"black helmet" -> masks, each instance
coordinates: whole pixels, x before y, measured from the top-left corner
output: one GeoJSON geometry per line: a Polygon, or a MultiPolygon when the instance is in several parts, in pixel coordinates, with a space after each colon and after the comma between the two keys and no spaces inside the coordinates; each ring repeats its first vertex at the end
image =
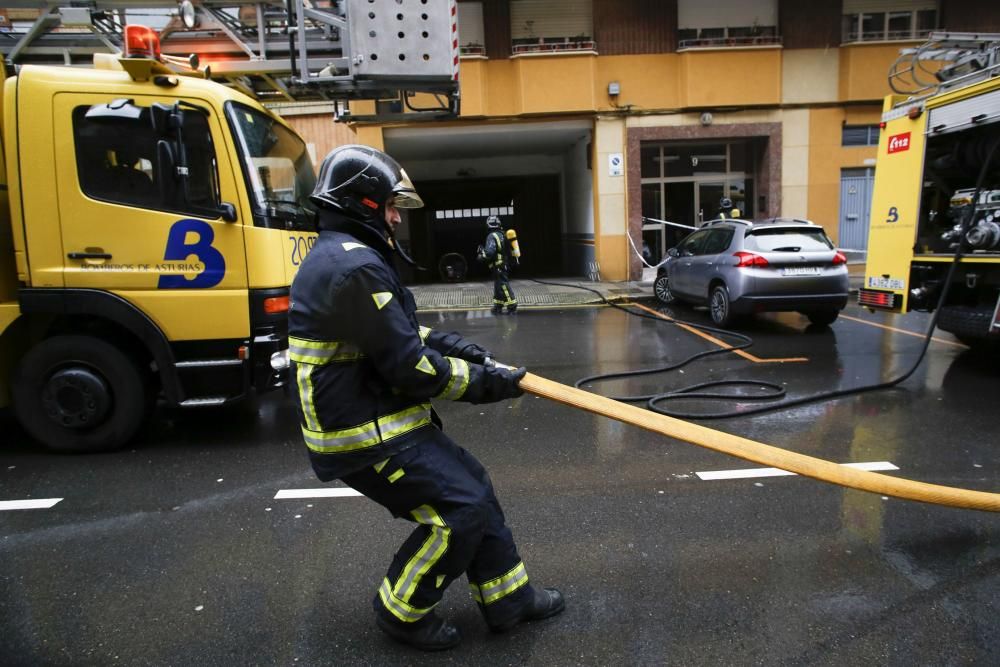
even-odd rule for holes
{"type": "Polygon", "coordinates": [[[500,219],[496,216],[492,215],[487,218],[486,223],[487,228],[490,229],[496,230],[501,228],[501,224],[500,219]]]}
{"type": "Polygon", "coordinates": [[[724,210],[728,210],[733,208],[733,203],[731,199],[727,197],[724,197],[720,200],[719,207],[724,210]]]}
{"type": "Polygon", "coordinates": [[[424,205],[406,173],[394,159],[381,151],[362,145],[345,145],[332,150],[322,162],[314,190],[310,199],[320,207],[337,209],[378,229],[383,231],[385,210],[387,204],[400,208],[418,208],[424,205]]]}

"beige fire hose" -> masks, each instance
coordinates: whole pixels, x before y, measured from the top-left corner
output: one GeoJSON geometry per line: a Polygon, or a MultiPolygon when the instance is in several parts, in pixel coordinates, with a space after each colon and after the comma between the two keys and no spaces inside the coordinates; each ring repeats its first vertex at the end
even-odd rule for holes
{"type": "Polygon", "coordinates": [[[834,484],[888,496],[953,507],[1000,512],[1000,494],[949,487],[904,479],[847,467],[825,460],[793,452],[691,423],[558,383],[528,372],[519,383],[520,388],[527,392],[657,433],[726,454],[834,484]]]}

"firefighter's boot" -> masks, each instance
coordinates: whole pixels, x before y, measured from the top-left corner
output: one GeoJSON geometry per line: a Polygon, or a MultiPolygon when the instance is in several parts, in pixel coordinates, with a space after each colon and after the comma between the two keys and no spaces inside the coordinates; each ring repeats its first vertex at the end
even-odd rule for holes
{"type": "Polygon", "coordinates": [[[503,306],[500,304],[495,304],[492,308],[491,312],[495,315],[499,315],[503,313],[503,306]]]}
{"type": "Polygon", "coordinates": [[[519,623],[544,619],[560,613],[565,609],[565,602],[563,596],[557,589],[551,588],[534,589],[533,596],[527,605],[515,616],[509,620],[497,625],[489,626],[494,633],[504,633],[514,628],[519,623]]]}
{"type": "Polygon", "coordinates": [[[510,314],[515,314],[517,310],[517,304],[515,303],[516,304],[512,304],[507,307],[507,313],[510,314]]]}
{"type": "Polygon", "coordinates": [[[404,623],[392,620],[381,614],[376,613],[376,622],[379,628],[397,642],[411,646],[424,651],[440,651],[450,649],[460,643],[461,635],[458,629],[448,621],[439,617],[432,611],[415,623],[404,623]]]}

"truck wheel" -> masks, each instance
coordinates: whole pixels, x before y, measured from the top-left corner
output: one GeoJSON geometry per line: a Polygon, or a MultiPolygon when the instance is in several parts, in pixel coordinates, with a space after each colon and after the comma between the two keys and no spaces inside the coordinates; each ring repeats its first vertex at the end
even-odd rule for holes
{"type": "Polygon", "coordinates": [[[28,351],[14,371],[12,381],[12,395],[15,414],[29,434],[53,451],[69,453],[107,451],[123,446],[134,436],[146,416],[148,385],[137,363],[128,355],[105,341],[90,336],[60,335],[45,340],[28,351]]]}
{"type": "Polygon", "coordinates": [[[992,315],[992,309],[952,305],[954,306],[943,306],[940,310],[937,323],[938,328],[953,334],[964,343],[971,344],[978,341],[985,342],[990,339],[989,332],[992,315]]]}

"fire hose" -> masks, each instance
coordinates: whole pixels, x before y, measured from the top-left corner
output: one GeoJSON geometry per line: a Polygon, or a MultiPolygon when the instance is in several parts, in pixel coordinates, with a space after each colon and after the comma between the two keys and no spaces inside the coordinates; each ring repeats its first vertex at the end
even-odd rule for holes
{"type": "Polygon", "coordinates": [[[851,488],[903,499],[960,508],[1000,512],[1000,494],[945,486],[905,479],[847,467],[822,459],[794,452],[674,418],[559,383],[528,372],[519,383],[520,388],[529,393],[666,436],[726,454],[819,480],[851,488]]]}

